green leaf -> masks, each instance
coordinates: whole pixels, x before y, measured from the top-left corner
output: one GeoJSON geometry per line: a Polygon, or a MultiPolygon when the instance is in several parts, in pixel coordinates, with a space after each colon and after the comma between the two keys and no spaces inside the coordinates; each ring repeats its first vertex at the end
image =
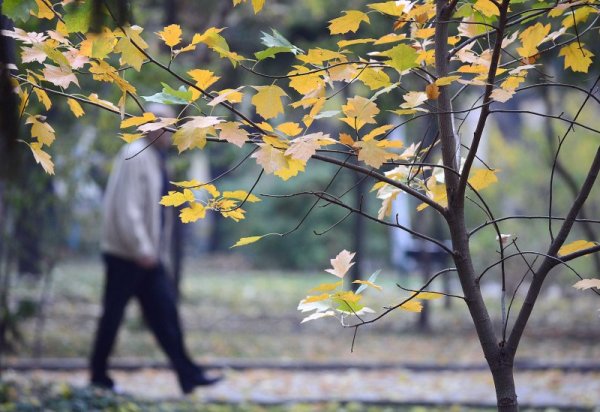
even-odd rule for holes
{"type": "Polygon", "coordinates": [[[287,48],[290,52],[294,54],[303,53],[303,50],[297,47],[290,42],[284,37],[275,29],[271,29],[273,34],[271,35],[262,31],[261,43],[269,48],[278,47],[287,48]]]}
{"type": "Polygon", "coordinates": [[[269,48],[262,51],[255,53],[256,58],[260,61],[269,58],[274,58],[276,54],[281,53],[292,53],[295,55],[299,53],[303,53],[302,50],[295,46],[274,29],[272,29],[273,34],[271,35],[262,31],[261,43],[269,48]]]}
{"type": "MultiPolygon", "coordinates": [[[[375,272],[369,277],[368,282],[375,283],[379,274],[380,274],[381,270],[378,270],[375,272]]],[[[366,284],[361,284],[361,286],[357,289],[355,293],[358,294],[359,294],[363,291],[368,287],[366,284]]]]}
{"type": "Polygon", "coordinates": [[[179,90],[175,90],[165,83],[160,83],[164,86],[162,92],[155,94],[151,96],[142,96],[146,101],[151,102],[159,103],[169,105],[185,105],[189,103],[192,99],[193,92],[187,90],[184,86],[180,86],[179,90]]]}
{"type": "Polygon", "coordinates": [[[65,6],[65,12],[64,19],[67,30],[70,33],[78,32],[81,33],[86,33],[89,29],[92,12],[92,1],[89,0],[84,2],[75,2],[65,6]]]}
{"type": "Polygon", "coordinates": [[[360,311],[365,306],[357,302],[344,301],[344,300],[336,298],[333,299],[333,301],[339,305],[336,308],[336,310],[347,313],[354,314],[360,311]]]}
{"type": "Polygon", "coordinates": [[[18,20],[25,22],[29,19],[30,15],[30,10],[35,10],[38,8],[33,0],[4,0],[2,7],[2,14],[6,16],[15,22],[18,20]]]}
{"type": "Polygon", "coordinates": [[[410,46],[405,44],[400,44],[386,51],[381,53],[381,55],[386,56],[390,58],[390,60],[386,61],[387,64],[401,72],[418,66],[418,63],[416,61],[418,57],[416,50],[410,46]]]}

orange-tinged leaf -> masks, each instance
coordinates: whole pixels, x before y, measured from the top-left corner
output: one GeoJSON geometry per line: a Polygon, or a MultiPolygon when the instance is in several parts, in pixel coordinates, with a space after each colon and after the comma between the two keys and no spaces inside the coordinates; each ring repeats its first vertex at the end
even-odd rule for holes
{"type": "Polygon", "coordinates": [[[339,142],[346,145],[351,147],[353,146],[355,142],[352,137],[348,134],[344,133],[340,133],[339,136],[339,142]]]}
{"type": "Polygon", "coordinates": [[[121,128],[127,128],[133,126],[137,126],[156,120],[156,116],[152,113],[150,112],[146,112],[141,116],[137,116],[126,119],[121,122],[120,127],[121,128]]]}
{"type": "Polygon", "coordinates": [[[253,96],[251,100],[252,104],[254,104],[256,108],[256,112],[265,119],[270,119],[275,117],[284,112],[284,110],[281,98],[288,95],[279,86],[273,85],[268,86],[253,86],[259,92],[253,96]]]}
{"type": "Polygon", "coordinates": [[[35,161],[40,164],[46,173],[52,175],[54,174],[54,165],[49,154],[42,149],[41,143],[37,142],[32,142],[29,146],[33,154],[35,161]]]}
{"type": "Polygon", "coordinates": [[[428,99],[431,100],[437,100],[440,94],[439,87],[435,83],[431,83],[426,86],[426,94],[428,99]]]}
{"type": "Polygon", "coordinates": [[[265,0],[252,0],[252,4],[254,13],[256,14],[260,12],[264,6],[265,2],[265,0]]]}
{"type": "Polygon", "coordinates": [[[334,275],[340,278],[344,277],[348,271],[354,264],[352,260],[356,253],[352,253],[344,249],[334,258],[330,260],[332,268],[330,269],[326,269],[325,271],[334,275]]]}
{"type": "Polygon", "coordinates": [[[600,279],[590,278],[592,279],[583,279],[577,282],[572,286],[577,289],[584,290],[592,288],[600,289],[600,279]]]}
{"type": "Polygon", "coordinates": [[[78,118],[84,115],[85,113],[79,102],[71,98],[67,98],[67,103],[71,111],[74,115],[74,116],[78,118]]]}
{"type": "Polygon", "coordinates": [[[344,15],[340,17],[330,20],[329,31],[330,29],[330,34],[341,34],[349,32],[356,32],[359,27],[361,22],[371,23],[370,22],[368,15],[363,12],[356,10],[352,10],[348,11],[343,11],[344,15]]]}
{"type": "Polygon", "coordinates": [[[163,40],[167,46],[172,47],[178,45],[181,41],[182,31],[180,26],[176,24],[172,24],[164,28],[163,31],[160,31],[156,34],[163,40]]]}
{"type": "Polygon", "coordinates": [[[583,47],[584,44],[575,41],[567,46],[562,47],[559,53],[559,56],[564,56],[565,59],[564,64],[564,69],[570,68],[574,72],[580,72],[587,73],[592,62],[593,53],[583,47]]]}
{"type": "Polygon", "coordinates": [[[593,247],[597,245],[597,243],[584,240],[577,240],[572,242],[561,247],[558,252],[558,256],[563,256],[583,250],[593,247]]]}
{"type": "Polygon", "coordinates": [[[247,140],[249,135],[247,131],[239,126],[242,124],[238,122],[225,122],[215,126],[216,129],[220,130],[219,139],[227,141],[239,147],[243,146],[247,140]]]}
{"type": "Polygon", "coordinates": [[[241,238],[232,246],[230,248],[248,245],[256,242],[265,236],[266,235],[261,235],[263,236],[257,236],[243,237],[241,238]]]}

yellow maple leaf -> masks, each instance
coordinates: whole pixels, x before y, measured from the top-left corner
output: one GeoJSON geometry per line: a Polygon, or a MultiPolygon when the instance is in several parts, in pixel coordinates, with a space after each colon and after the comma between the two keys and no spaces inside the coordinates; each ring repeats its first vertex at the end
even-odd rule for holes
{"type": "Polygon", "coordinates": [[[375,140],[370,140],[366,141],[358,141],[355,145],[360,148],[358,155],[358,160],[362,161],[373,168],[378,169],[389,157],[390,153],[386,152],[385,150],[378,146],[378,142],[375,140]]]}
{"type": "Polygon", "coordinates": [[[561,48],[559,56],[565,56],[564,67],[565,69],[570,68],[574,72],[580,72],[587,73],[592,62],[593,53],[583,47],[584,44],[575,41],[575,42],[561,48]]]}
{"type": "Polygon", "coordinates": [[[71,111],[74,115],[74,116],[78,118],[84,115],[85,113],[79,102],[71,98],[67,98],[67,103],[71,111]]]}
{"type": "Polygon", "coordinates": [[[414,312],[418,313],[422,311],[423,307],[421,302],[413,300],[411,300],[404,303],[399,308],[407,311],[414,312]]]}
{"type": "Polygon", "coordinates": [[[597,243],[584,240],[577,240],[572,242],[561,247],[558,252],[558,256],[563,256],[583,250],[593,247],[597,245],[597,243]]]}
{"type": "Polygon", "coordinates": [[[340,280],[340,281],[332,283],[324,283],[320,284],[316,287],[309,290],[309,293],[318,292],[330,292],[334,290],[343,285],[343,280],[340,280]]]}
{"type": "MultiPolygon", "coordinates": [[[[36,88],[33,88],[33,91],[37,98],[39,102],[43,105],[44,105],[45,109],[48,110],[52,107],[52,103],[48,95],[44,90],[36,88]]],[[[22,105],[24,105],[28,102],[26,100],[22,99],[22,105]]]]}
{"type": "Polygon", "coordinates": [[[206,139],[207,135],[215,135],[216,133],[214,126],[222,122],[221,118],[214,116],[192,116],[191,120],[182,125],[173,135],[173,143],[178,149],[179,153],[192,148],[196,148],[203,149],[206,144],[206,139]]]}
{"type": "Polygon", "coordinates": [[[205,217],[206,215],[206,208],[202,204],[197,202],[193,202],[187,207],[183,208],[180,212],[180,218],[183,223],[187,223],[194,222],[205,217]]]}
{"type": "Polygon", "coordinates": [[[315,48],[307,50],[309,51],[305,54],[298,54],[297,58],[307,64],[320,65],[326,61],[337,59],[341,59],[346,58],[344,54],[334,51],[326,49],[320,48],[315,48]]]}
{"type": "Polygon", "coordinates": [[[471,187],[475,190],[480,190],[484,189],[498,181],[496,174],[498,170],[478,169],[474,174],[469,177],[468,182],[471,187]]]}
{"type": "Polygon", "coordinates": [[[32,124],[31,135],[38,140],[40,149],[44,145],[51,145],[55,139],[55,132],[51,125],[50,125],[44,121],[46,119],[42,116],[29,116],[26,120],[25,124],[32,124]]]}
{"type": "Polygon", "coordinates": [[[363,12],[356,10],[352,10],[348,11],[343,11],[344,15],[340,17],[330,20],[329,31],[330,29],[330,34],[341,34],[349,32],[356,32],[359,27],[361,22],[371,23],[370,22],[368,15],[363,12]]]}
{"type": "Polygon", "coordinates": [[[35,161],[43,167],[44,171],[48,174],[53,175],[54,173],[54,165],[49,154],[42,149],[41,143],[37,142],[32,142],[29,146],[33,154],[35,161]]]}
{"type": "Polygon", "coordinates": [[[144,137],[144,133],[121,133],[123,134],[119,134],[119,137],[125,141],[127,143],[131,143],[143,137],[144,137]]]}
{"type": "Polygon", "coordinates": [[[393,16],[400,17],[404,10],[405,4],[409,4],[407,3],[403,4],[397,1],[386,1],[388,2],[374,3],[368,4],[369,8],[379,11],[380,13],[387,14],[393,16]]]}
{"type": "Polygon", "coordinates": [[[243,190],[237,190],[235,191],[226,191],[222,193],[223,198],[235,199],[238,200],[252,203],[259,202],[262,200],[258,197],[243,190]]]}
{"type": "Polygon", "coordinates": [[[150,112],[146,112],[141,116],[139,116],[131,117],[122,121],[120,125],[120,128],[127,128],[133,126],[137,126],[156,120],[156,116],[152,113],[150,112]]]}
{"type": "Polygon", "coordinates": [[[293,70],[288,73],[290,77],[289,86],[296,90],[300,94],[306,95],[325,88],[325,83],[320,72],[310,73],[310,69],[308,67],[296,65],[293,70]]]}
{"type": "Polygon", "coordinates": [[[474,5],[473,8],[478,11],[482,13],[485,17],[499,16],[500,14],[499,7],[490,0],[477,0],[474,5]]]}
{"type": "Polygon", "coordinates": [[[299,160],[295,159],[290,156],[284,156],[286,162],[286,166],[274,172],[275,175],[279,177],[283,180],[286,181],[293,177],[297,176],[301,172],[305,171],[305,163],[299,160]]]}
{"type": "Polygon", "coordinates": [[[181,42],[182,31],[180,26],[176,24],[171,24],[171,25],[164,27],[163,31],[156,33],[165,43],[168,47],[173,47],[177,45],[181,42]]]}
{"type": "Polygon", "coordinates": [[[551,26],[550,24],[542,25],[544,24],[538,22],[534,25],[530,26],[522,32],[519,36],[522,42],[522,47],[516,49],[517,53],[522,57],[526,57],[535,56],[538,52],[538,47],[542,41],[548,34],[550,32],[551,26]]]}
{"type": "Polygon", "coordinates": [[[414,299],[431,300],[435,300],[440,298],[444,295],[440,293],[426,292],[418,292],[414,297],[414,299]]]}
{"type": "Polygon", "coordinates": [[[372,124],[376,123],[375,117],[380,111],[376,104],[368,99],[361,96],[356,96],[348,99],[346,104],[342,106],[342,111],[348,117],[340,119],[357,130],[361,128],[366,124],[372,124]]]}
{"type": "Polygon", "coordinates": [[[275,117],[284,112],[284,110],[281,98],[287,95],[283,89],[275,85],[268,86],[252,86],[259,92],[253,96],[251,100],[252,104],[256,107],[256,112],[265,119],[270,119],[275,117]]]}
{"type": "Polygon", "coordinates": [[[277,126],[276,129],[280,131],[288,136],[292,137],[296,136],[301,133],[303,129],[302,129],[298,123],[294,122],[286,122],[277,126]]]}
{"type": "Polygon", "coordinates": [[[31,15],[32,15],[40,19],[44,19],[53,20],[55,17],[53,10],[49,7],[47,2],[43,0],[35,0],[38,9],[37,13],[32,10],[30,11],[31,15]]]}
{"type": "Polygon", "coordinates": [[[184,189],[183,192],[172,191],[168,191],[168,194],[162,197],[159,203],[164,206],[174,206],[176,207],[181,205],[186,202],[193,202],[195,199],[193,192],[189,189],[184,189]]]}
{"type": "Polygon", "coordinates": [[[187,72],[192,78],[196,82],[196,86],[202,89],[206,89],[220,79],[220,76],[215,76],[213,72],[209,70],[198,69],[194,69],[187,72]]]}

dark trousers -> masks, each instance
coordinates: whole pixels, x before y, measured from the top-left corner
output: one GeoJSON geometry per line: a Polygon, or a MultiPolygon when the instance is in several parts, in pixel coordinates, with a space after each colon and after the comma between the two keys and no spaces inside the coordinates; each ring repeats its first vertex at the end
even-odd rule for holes
{"type": "Polygon", "coordinates": [[[105,253],[103,257],[106,269],[106,276],[103,303],[103,311],[98,327],[91,357],[91,368],[92,380],[107,376],[107,362],[114,345],[127,303],[134,296],[139,300],[144,318],[177,374],[180,382],[184,381],[195,374],[199,369],[191,360],[185,350],[175,298],[175,290],[162,265],[148,270],[142,268],[132,261],[111,255],[105,253]]]}

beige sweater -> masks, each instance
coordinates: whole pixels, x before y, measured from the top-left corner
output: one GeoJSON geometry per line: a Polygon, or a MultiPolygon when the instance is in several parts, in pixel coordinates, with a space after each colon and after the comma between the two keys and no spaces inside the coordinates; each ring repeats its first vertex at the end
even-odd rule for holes
{"type": "Polygon", "coordinates": [[[173,216],[170,210],[165,210],[165,219],[164,226],[161,231],[161,206],[159,202],[161,198],[162,181],[159,152],[152,145],[144,150],[148,143],[146,139],[141,139],[123,147],[116,157],[104,196],[101,247],[102,251],[132,260],[147,257],[160,259],[168,269],[170,265],[170,238],[173,216]],[[134,158],[126,159],[137,154],[134,158]]]}

